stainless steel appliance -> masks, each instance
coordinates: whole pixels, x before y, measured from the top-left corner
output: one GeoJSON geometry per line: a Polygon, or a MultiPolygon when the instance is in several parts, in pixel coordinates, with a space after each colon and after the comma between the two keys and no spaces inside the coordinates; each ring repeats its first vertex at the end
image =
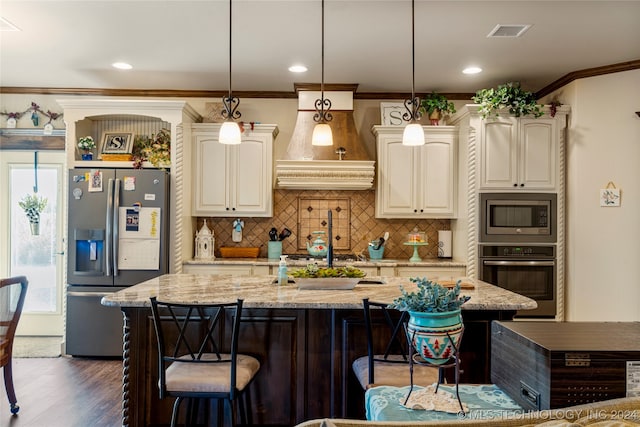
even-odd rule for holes
{"type": "Polygon", "coordinates": [[[69,171],[68,218],[66,353],[75,356],[122,356],[123,318],[119,308],[101,306],[101,300],[103,296],[168,272],[167,226],[168,180],[167,172],[156,170],[108,169],[73,169],[69,171]]]}
{"type": "Polygon", "coordinates": [[[526,246],[481,244],[479,248],[479,279],[528,297],[535,300],[538,305],[537,309],[519,311],[515,317],[554,317],[556,313],[556,266],[555,245],[524,245],[526,246]]]}
{"type": "Polygon", "coordinates": [[[556,215],[557,197],[555,193],[480,193],[480,242],[484,243],[491,242],[504,243],[511,242],[519,244],[526,243],[555,243],[557,238],[557,220],[556,215]]]}

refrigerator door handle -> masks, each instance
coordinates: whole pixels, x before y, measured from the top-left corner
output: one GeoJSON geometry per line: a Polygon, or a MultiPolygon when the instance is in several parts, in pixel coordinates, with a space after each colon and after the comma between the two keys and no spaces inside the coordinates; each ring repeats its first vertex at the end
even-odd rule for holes
{"type": "Polygon", "coordinates": [[[113,216],[113,238],[112,242],[113,264],[113,275],[118,277],[118,259],[119,225],[120,192],[121,180],[116,177],[114,184],[114,193],[113,216]]]}
{"type": "Polygon", "coordinates": [[[111,262],[112,258],[112,250],[113,252],[112,243],[113,219],[113,205],[114,201],[113,186],[113,179],[109,178],[107,186],[107,200],[106,219],[105,254],[106,276],[112,276],[112,266],[111,262]]]}

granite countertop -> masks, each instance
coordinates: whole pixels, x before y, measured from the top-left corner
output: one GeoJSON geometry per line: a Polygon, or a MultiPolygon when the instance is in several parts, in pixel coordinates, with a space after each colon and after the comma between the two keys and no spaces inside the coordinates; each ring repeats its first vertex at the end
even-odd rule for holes
{"type": "MultiPolygon", "coordinates": [[[[102,304],[107,306],[138,307],[150,306],[150,297],[156,296],[159,300],[188,303],[229,302],[239,298],[244,300],[244,307],[249,308],[325,309],[361,309],[363,297],[380,302],[391,302],[400,295],[399,284],[409,291],[416,286],[406,278],[396,277],[367,277],[366,280],[380,279],[384,284],[357,284],[353,290],[299,290],[296,284],[277,286],[274,275],[252,276],[178,274],[167,274],[103,297],[102,304]]],[[[472,298],[463,305],[462,310],[523,310],[536,308],[537,304],[534,300],[482,281],[462,277],[463,282],[473,284],[474,289],[463,289],[461,293],[472,298]]]]}
{"type": "MultiPolygon", "coordinates": [[[[336,260],[333,266],[340,266],[351,265],[357,267],[392,267],[401,266],[424,267],[466,267],[466,263],[450,259],[434,258],[423,258],[422,262],[411,262],[407,259],[387,259],[362,261],[350,260],[336,260]]],[[[279,260],[266,258],[216,258],[212,260],[203,260],[195,259],[185,260],[182,264],[195,265],[240,265],[271,266],[278,266],[279,260]]],[[[287,259],[287,266],[302,267],[308,264],[317,262],[321,265],[326,265],[326,260],[321,261],[316,259],[311,258],[309,259],[287,259]]]]}

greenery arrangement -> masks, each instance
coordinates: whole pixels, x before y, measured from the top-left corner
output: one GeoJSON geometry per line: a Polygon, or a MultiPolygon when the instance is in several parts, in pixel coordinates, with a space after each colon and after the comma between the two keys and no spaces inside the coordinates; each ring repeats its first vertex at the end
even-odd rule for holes
{"type": "Polygon", "coordinates": [[[543,115],[542,105],[537,104],[535,96],[532,92],[522,90],[519,82],[509,82],[494,88],[482,89],[478,90],[472,100],[479,105],[479,111],[483,118],[499,115],[498,109],[509,108],[509,113],[517,117],[528,115],[532,115],[537,118],[543,115]]]}
{"type": "Polygon", "coordinates": [[[418,291],[407,292],[401,285],[400,288],[402,295],[394,300],[388,307],[402,311],[423,312],[445,312],[457,310],[471,297],[467,296],[460,296],[461,285],[459,280],[453,288],[447,288],[433,281],[423,278],[411,278],[410,281],[416,283],[418,287],[418,291]]]}
{"type": "Polygon", "coordinates": [[[39,223],[40,219],[40,214],[46,207],[48,200],[44,197],[39,196],[35,194],[28,194],[19,201],[18,204],[25,212],[28,218],[30,223],[39,223]]]}
{"type": "Polygon", "coordinates": [[[350,266],[332,268],[324,267],[318,267],[317,264],[309,264],[304,268],[290,271],[290,275],[295,278],[332,278],[336,277],[359,278],[364,277],[366,273],[360,269],[350,266]]]}
{"type": "Polygon", "coordinates": [[[170,141],[171,137],[169,129],[162,129],[156,134],[150,137],[146,136],[136,136],[134,142],[133,153],[134,168],[141,169],[144,161],[148,161],[157,168],[163,169],[171,164],[171,156],[170,141]]]}
{"type": "Polygon", "coordinates": [[[87,152],[91,150],[96,147],[95,141],[94,141],[93,137],[89,136],[85,136],[80,138],[79,138],[77,146],[80,150],[87,152]]]}
{"type": "Polygon", "coordinates": [[[430,115],[437,110],[442,114],[454,113],[456,112],[455,107],[453,103],[447,100],[446,96],[433,92],[424,97],[421,101],[421,107],[422,111],[430,115]]]}

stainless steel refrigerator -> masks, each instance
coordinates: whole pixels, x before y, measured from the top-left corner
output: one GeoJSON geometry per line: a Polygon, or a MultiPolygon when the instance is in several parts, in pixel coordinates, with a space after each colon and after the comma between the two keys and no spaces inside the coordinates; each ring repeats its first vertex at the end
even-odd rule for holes
{"type": "Polygon", "coordinates": [[[66,296],[67,300],[66,321],[66,353],[75,356],[122,356],[123,336],[123,317],[119,308],[102,306],[101,299],[106,295],[168,272],[168,252],[167,241],[168,219],[168,173],[158,170],[111,169],[79,169],[69,169],[67,279],[66,296]]]}

